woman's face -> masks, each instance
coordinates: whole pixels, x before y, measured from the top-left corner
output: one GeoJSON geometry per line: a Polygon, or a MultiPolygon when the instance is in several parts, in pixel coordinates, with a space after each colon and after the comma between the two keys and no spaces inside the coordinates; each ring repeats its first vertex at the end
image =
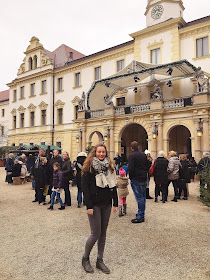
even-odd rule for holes
{"type": "Polygon", "coordinates": [[[96,156],[99,160],[103,160],[106,156],[106,151],[104,147],[103,146],[99,146],[96,151],[96,156]]]}

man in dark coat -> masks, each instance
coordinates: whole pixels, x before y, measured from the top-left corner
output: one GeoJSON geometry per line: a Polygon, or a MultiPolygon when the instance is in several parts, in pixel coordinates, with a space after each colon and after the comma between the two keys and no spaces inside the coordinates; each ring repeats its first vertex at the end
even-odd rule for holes
{"type": "Polygon", "coordinates": [[[138,211],[135,218],[130,221],[133,223],[140,223],[144,222],[145,209],[146,199],[147,176],[150,167],[150,163],[148,160],[146,155],[138,150],[138,143],[134,140],[131,144],[131,151],[132,151],[128,158],[128,165],[129,177],[131,181],[131,186],[133,190],[135,198],[137,202],[138,206],[138,211]]]}
{"type": "Polygon", "coordinates": [[[14,155],[11,153],[10,153],[6,161],[6,165],[5,169],[7,174],[6,175],[6,179],[5,181],[9,183],[7,184],[11,184],[13,183],[12,176],[12,172],[14,164],[14,155]]]}
{"type": "Polygon", "coordinates": [[[65,199],[64,204],[67,206],[71,206],[71,196],[69,186],[69,181],[73,179],[73,171],[71,166],[71,162],[69,157],[69,153],[65,151],[64,153],[63,151],[63,159],[61,167],[61,170],[63,174],[62,177],[62,186],[65,192],[65,199]]]}
{"type": "Polygon", "coordinates": [[[203,158],[199,161],[198,166],[198,170],[200,174],[200,186],[203,186],[201,187],[205,186],[205,182],[206,184],[204,177],[203,179],[202,172],[203,172],[205,168],[210,168],[210,153],[208,152],[204,152],[203,154],[203,158]]]}

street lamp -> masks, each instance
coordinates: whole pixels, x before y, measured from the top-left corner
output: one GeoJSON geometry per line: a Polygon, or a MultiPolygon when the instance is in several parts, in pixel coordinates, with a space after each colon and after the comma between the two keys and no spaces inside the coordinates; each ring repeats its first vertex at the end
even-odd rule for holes
{"type": "Polygon", "coordinates": [[[110,134],[109,133],[105,133],[103,137],[105,142],[107,141],[110,136],[110,134]]]}
{"type": "Polygon", "coordinates": [[[158,134],[158,130],[155,129],[155,127],[152,131],[152,138],[155,139],[157,138],[158,134]]]}
{"type": "Polygon", "coordinates": [[[200,137],[203,135],[203,127],[200,127],[200,126],[196,129],[197,131],[197,136],[200,137]]]}
{"type": "Polygon", "coordinates": [[[79,143],[79,139],[82,137],[80,135],[76,135],[76,143],[79,143]]]}

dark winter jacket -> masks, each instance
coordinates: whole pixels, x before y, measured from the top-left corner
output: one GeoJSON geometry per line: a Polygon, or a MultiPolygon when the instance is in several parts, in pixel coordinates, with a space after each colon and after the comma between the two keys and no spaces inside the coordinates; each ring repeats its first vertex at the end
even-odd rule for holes
{"type": "Polygon", "coordinates": [[[68,180],[68,181],[72,179],[73,177],[73,171],[71,166],[71,162],[69,158],[68,159],[64,159],[62,163],[61,170],[63,174],[63,180],[68,180]]]}
{"type": "Polygon", "coordinates": [[[54,189],[60,188],[58,189],[62,188],[62,171],[58,170],[54,171],[53,172],[53,185],[54,189]]]}
{"type": "Polygon", "coordinates": [[[48,164],[44,165],[43,165],[40,163],[39,162],[37,173],[38,171],[38,175],[35,179],[37,188],[38,187],[39,188],[44,188],[45,185],[49,185],[50,173],[49,166],[48,164]]]}
{"type": "Polygon", "coordinates": [[[128,158],[128,166],[129,178],[132,180],[136,180],[142,182],[146,181],[147,179],[147,174],[149,170],[151,164],[147,158],[147,156],[143,153],[138,150],[132,151],[128,158]]]}
{"type": "Polygon", "coordinates": [[[157,183],[161,184],[162,183],[167,183],[168,181],[168,174],[167,170],[168,164],[168,160],[165,158],[160,156],[158,157],[157,157],[155,165],[154,177],[154,181],[157,183]]]}
{"type": "Polygon", "coordinates": [[[59,156],[55,157],[53,157],[51,158],[49,163],[50,169],[50,185],[54,184],[53,183],[53,172],[54,172],[53,168],[53,164],[57,162],[61,165],[59,166],[62,167],[62,162],[63,162],[61,157],[59,156]]]}
{"type": "Polygon", "coordinates": [[[12,172],[12,171],[14,164],[14,160],[13,159],[9,157],[8,159],[7,157],[6,163],[6,167],[5,168],[7,172],[12,172]]]}
{"type": "Polygon", "coordinates": [[[113,206],[117,207],[118,205],[118,199],[116,187],[115,187],[111,189],[108,187],[104,188],[98,187],[96,185],[96,181],[95,177],[96,173],[94,169],[92,169],[92,173],[89,171],[83,174],[81,182],[83,194],[84,194],[84,201],[86,205],[87,209],[93,209],[94,206],[107,206],[112,204],[112,199],[113,201],[113,206]]]}
{"type": "Polygon", "coordinates": [[[197,171],[197,163],[196,162],[192,157],[189,161],[189,169],[190,173],[196,173],[197,171]]]}
{"type": "Polygon", "coordinates": [[[209,157],[205,157],[201,159],[198,164],[198,170],[199,172],[203,171],[205,167],[210,167],[210,158],[209,157]]]}
{"type": "Polygon", "coordinates": [[[185,179],[186,184],[187,183],[190,183],[191,182],[190,178],[190,174],[188,166],[188,162],[185,160],[180,160],[181,166],[179,170],[179,179],[185,179]]]}
{"type": "Polygon", "coordinates": [[[77,187],[80,188],[81,188],[81,170],[84,163],[86,159],[86,157],[84,156],[79,156],[78,158],[77,156],[76,168],[77,174],[76,172],[76,177],[77,187]]]}
{"type": "Polygon", "coordinates": [[[21,173],[21,171],[22,165],[18,163],[16,164],[14,164],[12,171],[12,177],[19,177],[21,173]]]}

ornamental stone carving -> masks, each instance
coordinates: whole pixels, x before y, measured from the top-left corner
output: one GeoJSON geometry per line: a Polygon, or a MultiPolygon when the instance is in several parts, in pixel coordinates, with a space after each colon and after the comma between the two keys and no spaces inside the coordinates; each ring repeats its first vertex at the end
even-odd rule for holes
{"type": "Polygon", "coordinates": [[[111,102],[112,96],[109,96],[107,93],[104,97],[105,108],[106,107],[112,107],[113,109],[114,105],[112,101],[111,102]]]}
{"type": "Polygon", "coordinates": [[[83,92],[82,95],[81,99],[79,99],[78,104],[78,110],[81,111],[85,111],[86,109],[85,101],[86,99],[85,92],[83,92]]]}
{"type": "Polygon", "coordinates": [[[197,93],[204,93],[209,92],[209,79],[205,77],[204,72],[201,68],[202,67],[198,67],[196,72],[197,86],[198,84],[197,89],[197,93]]]}
{"type": "Polygon", "coordinates": [[[162,100],[163,99],[162,92],[161,88],[157,85],[159,84],[155,84],[154,87],[154,91],[151,92],[152,96],[152,100],[162,100]]]}

